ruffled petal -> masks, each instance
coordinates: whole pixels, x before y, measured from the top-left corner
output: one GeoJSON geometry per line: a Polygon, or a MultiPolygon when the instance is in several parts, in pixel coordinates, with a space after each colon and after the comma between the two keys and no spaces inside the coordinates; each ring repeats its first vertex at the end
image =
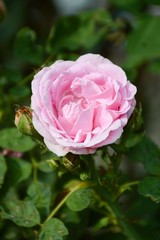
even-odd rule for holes
{"type": "Polygon", "coordinates": [[[69,149],[57,144],[53,144],[55,143],[49,141],[45,139],[44,140],[44,141],[49,150],[53,152],[58,156],[61,157],[61,156],[65,156],[69,151],[69,149]]]}

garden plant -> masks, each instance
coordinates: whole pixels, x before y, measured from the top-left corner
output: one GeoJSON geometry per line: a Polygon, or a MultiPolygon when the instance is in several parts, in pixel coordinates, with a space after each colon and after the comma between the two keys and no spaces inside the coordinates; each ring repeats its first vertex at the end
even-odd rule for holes
{"type": "MultiPolygon", "coordinates": [[[[41,2],[42,9],[37,7],[38,2],[22,3],[18,1],[0,0],[0,47],[1,51],[0,76],[0,240],[95,240],[99,239],[118,240],[143,240],[160,239],[160,151],[159,147],[147,130],[147,107],[144,103],[142,96],[143,90],[140,83],[151,76],[157,76],[160,72],[160,18],[152,9],[160,10],[160,2],[155,0],[132,1],[128,0],[109,0],[105,8],[98,8],[60,17],[54,8],[53,11],[56,17],[51,17],[50,1],[46,1],[46,11],[41,2]],[[48,25],[41,26],[41,18],[29,20],[29,9],[37,8],[43,16],[48,16],[48,25]]],[[[153,102],[154,96],[148,100],[153,102]]]]}

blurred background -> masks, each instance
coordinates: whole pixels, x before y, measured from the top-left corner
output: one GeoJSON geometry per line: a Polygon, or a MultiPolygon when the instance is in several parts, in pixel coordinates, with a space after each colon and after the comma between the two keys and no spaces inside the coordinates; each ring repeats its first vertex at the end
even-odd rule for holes
{"type": "Polygon", "coordinates": [[[30,83],[36,71],[43,65],[47,65],[53,62],[57,59],[75,59],[80,55],[88,52],[99,53],[122,67],[127,73],[129,80],[133,82],[138,86],[137,101],[142,103],[144,120],[147,132],[156,143],[160,144],[160,126],[159,122],[160,116],[160,19],[160,0],[76,0],[48,0],[44,1],[32,0],[16,0],[12,1],[8,0],[4,1],[0,0],[0,99],[0,128],[6,127],[14,125],[15,104],[26,105],[30,105],[30,83]]]}

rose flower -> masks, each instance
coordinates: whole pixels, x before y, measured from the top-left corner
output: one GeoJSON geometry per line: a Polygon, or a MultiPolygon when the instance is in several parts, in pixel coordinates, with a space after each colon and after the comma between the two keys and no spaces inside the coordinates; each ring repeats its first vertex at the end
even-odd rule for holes
{"type": "Polygon", "coordinates": [[[75,61],[57,61],[52,65],[48,67],[45,67],[36,74],[32,82],[32,90],[31,107],[33,111],[33,124],[35,128],[42,136],[47,147],[58,156],[63,156],[70,152],[77,154],[91,154],[95,152],[97,148],[114,142],[119,139],[128,120],[135,107],[136,102],[134,97],[136,93],[136,87],[128,81],[125,72],[119,67],[107,59],[99,55],[93,54],[87,54],[80,57],[75,61]]]}

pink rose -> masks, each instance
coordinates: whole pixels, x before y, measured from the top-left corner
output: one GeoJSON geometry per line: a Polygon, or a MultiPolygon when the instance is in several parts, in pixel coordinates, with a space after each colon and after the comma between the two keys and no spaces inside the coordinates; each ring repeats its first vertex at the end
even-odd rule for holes
{"type": "Polygon", "coordinates": [[[58,156],[63,156],[70,152],[77,154],[90,154],[95,152],[97,148],[114,142],[119,139],[128,120],[135,107],[136,102],[134,96],[136,93],[136,87],[127,80],[125,72],[121,68],[99,55],[93,54],[87,54],[80,57],[75,61],[57,61],[52,65],[48,67],[44,67],[41,71],[36,74],[32,82],[32,92],[31,107],[33,111],[33,124],[35,128],[43,137],[47,147],[58,156]]]}

